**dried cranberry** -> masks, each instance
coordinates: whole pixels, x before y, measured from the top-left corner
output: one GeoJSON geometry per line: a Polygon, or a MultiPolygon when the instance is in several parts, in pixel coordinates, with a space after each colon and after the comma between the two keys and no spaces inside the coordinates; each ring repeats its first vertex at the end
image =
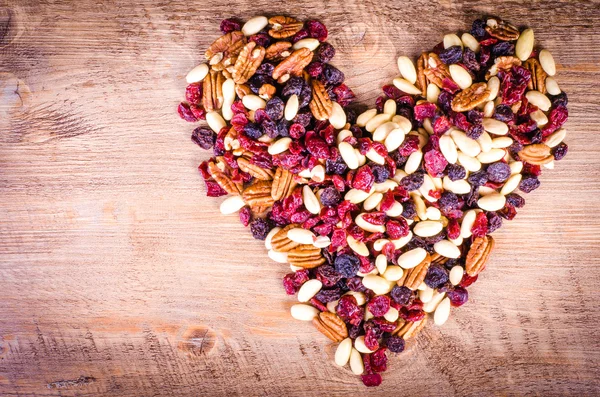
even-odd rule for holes
{"type": "Polygon", "coordinates": [[[222,196],[227,195],[227,192],[215,181],[211,179],[206,179],[205,182],[207,190],[207,194],[205,194],[209,197],[218,197],[222,196]]]}
{"type": "Polygon", "coordinates": [[[199,83],[192,83],[187,86],[186,89],[185,97],[187,102],[191,104],[198,104],[201,102],[202,98],[202,85],[199,83]]]}
{"type": "Polygon", "coordinates": [[[425,168],[429,174],[433,177],[439,177],[443,176],[443,172],[448,164],[448,162],[441,152],[437,150],[429,150],[424,156],[425,168]]]}
{"type": "Polygon", "coordinates": [[[250,227],[251,232],[254,238],[260,240],[265,240],[265,239],[271,228],[269,224],[265,219],[261,218],[257,218],[251,222],[250,227]]]}
{"type": "Polygon", "coordinates": [[[403,142],[399,148],[398,149],[399,154],[403,156],[408,156],[419,149],[419,140],[417,136],[413,135],[410,135],[406,136],[403,142]]]}
{"type": "Polygon", "coordinates": [[[472,276],[467,275],[469,274],[464,273],[463,277],[459,286],[465,288],[473,284],[478,279],[478,275],[472,276]]]}
{"type": "Polygon", "coordinates": [[[505,182],[509,178],[511,174],[511,170],[507,163],[501,162],[497,162],[488,166],[486,171],[487,171],[488,180],[492,182],[501,183],[505,182]]]}
{"type": "Polygon", "coordinates": [[[471,231],[474,237],[483,237],[487,234],[488,230],[488,220],[486,215],[485,212],[481,212],[477,214],[477,215],[473,225],[471,228],[471,231]]]}
{"type": "Polygon", "coordinates": [[[510,220],[514,219],[514,218],[517,214],[515,207],[510,204],[506,203],[505,207],[496,213],[500,216],[505,219],[510,220]]]}
{"type": "Polygon", "coordinates": [[[241,209],[240,208],[239,215],[240,221],[245,227],[248,226],[251,220],[252,214],[250,207],[246,206],[241,209]]]}
{"type": "Polygon", "coordinates": [[[353,188],[367,192],[369,192],[373,185],[375,181],[375,177],[371,169],[368,165],[364,165],[358,169],[354,176],[352,183],[353,188]]]}
{"type": "Polygon", "coordinates": [[[433,118],[436,112],[437,108],[435,104],[428,102],[423,102],[414,106],[414,115],[415,119],[422,122],[426,118],[433,118]]]}
{"type": "Polygon", "coordinates": [[[463,56],[463,50],[461,46],[451,46],[440,52],[439,57],[442,62],[448,65],[457,63],[461,61],[463,56]]]}
{"type": "Polygon", "coordinates": [[[358,325],[363,320],[364,316],[364,311],[357,304],[356,298],[351,295],[343,295],[340,299],[336,308],[337,313],[343,320],[348,322],[353,325],[358,325]]]}
{"type": "Polygon", "coordinates": [[[309,37],[309,33],[307,29],[305,28],[303,28],[297,32],[291,39],[292,43],[294,43],[298,42],[298,41],[309,37]]]}
{"type": "Polygon", "coordinates": [[[326,40],[328,35],[327,29],[325,25],[319,21],[315,20],[310,20],[305,23],[305,27],[308,31],[310,37],[315,38],[322,42],[326,40]]]}
{"type": "Polygon", "coordinates": [[[368,387],[374,387],[378,386],[382,383],[382,379],[381,375],[377,373],[375,373],[371,374],[361,375],[361,379],[364,385],[368,387]]]}
{"type": "Polygon", "coordinates": [[[535,175],[527,174],[528,175],[523,175],[522,179],[519,185],[519,189],[525,193],[529,193],[534,190],[538,188],[540,186],[540,182],[539,180],[535,175]]]}
{"type": "Polygon", "coordinates": [[[414,293],[413,291],[408,288],[404,286],[400,287],[401,286],[394,286],[390,293],[391,298],[397,303],[401,305],[406,305],[410,300],[414,293]]]}
{"type": "Polygon", "coordinates": [[[186,121],[191,122],[196,122],[197,118],[193,113],[191,109],[189,104],[183,102],[178,105],[178,113],[181,118],[186,121]]]}
{"type": "Polygon", "coordinates": [[[564,158],[565,157],[568,151],[568,146],[566,143],[562,142],[560,144],[553,149],[552,153],[554,157],[554,159],[558,161],[564,158]]]}
{"type": "Polygon", "coordinates": [[[404,218],[399,218],[395,220],[389,220],[386,224],[386,232],[391,239],[398,239],[407,236],[410,232],[408,224],[404,218]]]}
{"type": "Polygon", "coordinates": [[[349,278],[356,276],[359,270],[360,266],[360,261],[356,256],[349,254],[342,254],[337,256],[334,262],[335,270],[344,277],[349,278]]]}
{"type": "Polygon", "coordinates": [[[387,339],[386,345],[389,350],[390,351],[394,353],[400,353],[404,351],[405,347],[405,341],[403,338],[396,336],[391,336],[391,337],[387,339]]]}
{"type": "Polygon", "coordinates": [[[376,317],[381,317],[385,315],[389,311],[390,307],[390,298],[384,295],[379,295],[370,300],[367,305],[367,309],[376,317]]]}
{"type": "Polygon", "coordinates": [[[459,239],[461,230],[460,225],[456,219],[449,219],[446,232],[447,232],[447,234],[448,238],[453,240],[455,239],[459,239]]]}
{"type": "Polygon", "coordinates": [[[224,35],[233,31],[240,31],[242,26],[240,22],[237,20],[233,18],[229,18],[221,21],[220,28],[221,31],[224,35]]]}
{"type": "Polygon", "coordinates": [[[343,107],[348,105],[356,98],[353,92],[347,85],[343,84],[339,84],[339,85],[333,88],[332,90],[335,95],[337,102],[343,107]]]}
{"type": "Polygon", "coordinates": [[[265,33],[256,33],[258,34],[251,35],[248,39],[249,42],[255,42],[257,45],[265,48],[269,46],[271,42],[271,39],[269,35],[265,33]]]}
{"type": "Polygon", "coordinates": [[[452,306],[458,307],[461,306],[468,301],[468,292],[465,288],[457,286],[453,289],[448,291],[447,294],[448,297],[452,306]]]}
{"type": "Polygon", "coordinates": [[[321,43],[317,48],[314,53],[315,55],[315,59],[322,63],[327,63],[331,61],[335,55],[335,48],[330,44],[326,42],[325,43],[321,43]]]}
{"type": "Polygon", "coordinates": [[[411,322],[415,322],[420,321],[424,318],[426,313],[420,309],[408,309],[404,307],[399,311],[399,313],[401,318],[402,318],[407,321],[411,322]]]}
{"type": "Polygon", "coordinates": [[[370,361],[372,370],[378,373],[387,371],[387,363],[388,359],[385,353],[387,349],[383,347],[370,355],[370,361]]]}
{"type": "Polygon", "coordinates": [[[309,280],[309,273],[308,269],[303,269],[294,273],[290,273],[283,277],[283,284],[287,294],[291,295],[295,294],[304,283],[309,280]]]}

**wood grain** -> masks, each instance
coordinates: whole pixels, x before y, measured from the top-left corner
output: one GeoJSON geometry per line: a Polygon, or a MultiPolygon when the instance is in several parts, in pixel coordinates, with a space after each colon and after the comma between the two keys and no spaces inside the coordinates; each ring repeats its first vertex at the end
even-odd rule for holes
{"type": "Polygon", "coordinates": [[[570,95],[569,156],[542,176],[542,187],[527,196],[527,205],[515,220],[496,233],[497,248],[481,280],[471,288],[471,302],[454,313],[444,328],[429,326],[404,354],[393,360],[381,386],[369,395],[600,395],[600,340],[597,333],[600,268],[600,135],[597,130],[600,109],[599,1],[510,2],[471,1],[411,2],[336,0],[327,2],[217,1],[34,1],[12,0],[0,4],[0,396],[191,396],[260,395],[299,396],[342,395],[366,392],[358,378],[332,364],[332,345],[309,324],[294,323],[287,312],[294,300],[285,296],[280,281],[287,269],[268,260],[263,244],[252,239],[235,217],[218,216],[219,199],[206,198],[196,166],[208,156],[189,141],[192,126],[178,119],[174,109],[183,96],[185,72],[202,60],[203,49],[217,36],[219,20],[232,15],[245,19],[260,11],[270,15],[283,12],[303,18],[317,18],[329,25],[331,42],[339,49],[334,63],[346,73],[347,81],[365,105],[372,105],[382,85],[396,75],[395,58],[402,53],[412,56],[438,43],[444,33],[467,29],[472,19],[486,13],[498,14],[519,25],[533,26],[540,44],[552,51],[558,63],[558,82],[570,95]]]}

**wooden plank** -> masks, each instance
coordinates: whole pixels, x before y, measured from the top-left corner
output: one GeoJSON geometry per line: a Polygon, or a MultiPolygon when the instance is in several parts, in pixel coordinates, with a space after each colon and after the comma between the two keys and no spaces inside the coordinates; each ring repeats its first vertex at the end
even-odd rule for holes
{"type": "Polygon", "coordinates": [[[445,32],[468,29],[471,19],[495,11],[516,24],[534,26],[537,40],[556,55],[559,85],[569,93],[569,156],[543,175],[541,188],[527,196],[527,206],[497,234],[497,248],[482,279],[470,289],[472,301],[454,313],[444,328],[430,326],[400,357],[392,359],[382,387],[368,392],[377,395],[588,395],[600,394],[600,345],[596,330],[600,317],[595,301],[600,291],[600,222],[595,214],[600,205],[600,135],[595,131],[600,108],[599,1],[570,1],[519,3],[453,1],[404,3],[345,1],[290,3],[255,1],[225,2],[79,1],[8,1],[0,2],[0,358],[0,396],[14,396],[341,395],[366,391],[358,378],[332,364],[333,347],[308,324],[295,323],[287,312],[293,301],[284,294],[280,281],[287,268],[269,261],[261,242],[254,241],[234,217],[218,216],[218,199],[206,198],[196,166],[209,156],[189,142],[191,125],[179,120],[174,109],[183,96],[185,73],[202,59],[203,50],[218,34],[218,21],[233,14],[245,20],[259,10],[270,15],[282,13],[323,20],[338,51],[335,61],[364,105],[372,105],[380,90],[396,73],[395,58],[402,53],[413,56],[437,43],[445,32]]]}

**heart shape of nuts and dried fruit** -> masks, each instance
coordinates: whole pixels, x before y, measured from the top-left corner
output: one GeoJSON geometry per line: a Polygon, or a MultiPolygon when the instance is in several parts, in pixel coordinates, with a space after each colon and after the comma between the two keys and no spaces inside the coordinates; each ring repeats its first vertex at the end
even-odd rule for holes
{"type": "Polygon", "coordinates": [[[387,352],[402,353],[406,341],[424,327],[429,313],[437,326],[447,321],[451,308],[463,305],[468,299],[467,287],[477,280],[495,244],[490,234],[515,215],[526,201],[515,190],[528,193],[538,187],[541,167],[550,168],[567,153],[564,124],[567,118],[567,99],[554,78],[556,65],[549,51],[535,49],[533,29],[520,30],[496,17],[475,20],[469,33],[448,35],[432,50],[421,54],[415,65],[406,55],[398,58],[399,76],[383,88],[384,96],[377,98],[376,107],[358,114],[349,106],[356,96],[344,83],[344,74],[330,63],[336,51],[327,41],[327,28],[319,21],[302,22],[288,16],[257,17],[243,24],[231,18],[221,22],[222,35],[205,52],[206,61],[187,74],[186,102],[179,104],[178,112],[185,121],[206,120],[208,125],[195,128],[191,139],[204,149],[213,149],[214,157],[199,166],[210,197],[232,195],[219,205],[223,215],[238,212],[241,222],[250,228],[255,239],[264,240],[270,259],[290,264],[292,272],[282,277],[286,294],[296,294],[300,303],[291,307],[292,318],[312,322],[321,333],[338,344],[334,361],[341,366],[348,364],[367,386],[379,385],[387,364],[387,352]]]}

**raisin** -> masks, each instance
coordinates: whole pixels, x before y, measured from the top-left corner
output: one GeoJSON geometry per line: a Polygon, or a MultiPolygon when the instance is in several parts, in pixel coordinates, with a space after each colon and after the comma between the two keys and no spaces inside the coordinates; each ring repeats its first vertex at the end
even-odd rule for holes
{"type": "Polygon", "coordinates": [[[521,196],[516,193],[511,193],[506,196],[506,201],[511,205],[517,208],[522,208],[525,204],[525,199],[521,196]]]}
{"type": "Polygon", "coordinates": [[[487,21],[483,19],[476,19],[472,24],[472,26],[470,32],[476,39],[480,40],[484,38],[487,34],[485,28],[487,25],[487,21]]]}
{"type": "Polygon", "coordinates": [[[488,212],[487,216],[488,220],[488,234],[490,234],[496,230],[498,230],[502,225],[502,218],[495,212],[488,212]]]}
{"type": "Polygon", "coordinates": [[[242,24],[237,20],[233,18],[229,18],[221,21],[220,28],[221,31],[224,35],[233,31],[240,31],[242,26],[242,24]]]}
{"type": "Polygon", "coordinates": [[[492,52],[491,50],[492,55],[496,57],[503,56],[507,56],[514,55],[515,51],[515,46],[513,43],[509,42],[500,42],[492,47],[492,52]]]}
{"type": "Polygon", "coordinates": [[[464,304],[468,301],[468,292],[465,288],[458,286],[453,289],[448,291],[447,294],[448,297],[452,306],[458,307],[463,305],[464,304]]]}
{"type": "Polygon", "coordinates": [[[302,90],[306,84],[305,80],[301,77],[293,76],[288,80],[281,93],[283,96],[287,98],[293,95],[301,96],[302,90]]]}
{"type": "Polygon", "coordinates": [[[349,278],[356,276],[359,270],[360,266],[360,261],[356,256],[349,254],[342,254],[337,256],[334,262],[335,270],[343,276],[349,278]]]}
{"type": "Polygon", "coordinates": [[[509,165],[503,162],[497,162],[492,164],[487,167],[487,175],[488,181],[498,183],[502,183],[506,181],[511,175],[511,171],[509,165]]]}
{"type": "Polygon", "coordinates": [[[486,171],[480,170],[482,171],[477,171],[473,173],[471,173],[467,179],[469,183],[473,186],[482,186],[486,184],[488,180],[488,175],[486,171]]]}
{"type": "Polygon", "coordinates": [[[470,124],[466,131],[466,135],[470,138],[474,140],[478,139],[483,133],[484,129],[482,124],[470,124]]]}
{"type": "Polygon", "coordinates": [[[424,174],[416,172],[406,176],[402,178],[400,182],[400,186],[404,187],[408,191],[414,191],[419,189],[423,185],[424,181],[424,174]]]}
{"type": "Polygon", "coordinates": [[[375,183],[382,183],[387,180],[389,176],[389,172],[388,168],[382,165],[376,164],[371,166],[371,169],[373,174],[375,178],[375,183]]]}
{"type": "Polygon", "coordinates": [[[271,63],[265,62],[258,67],[255,73],[261,75],[261,74],[269,76],[272,76],[273,71],[275,66],[271,63]]]}
{"type": "Polygon", "coordinates": [[[555,108],[561,106],[566,107],[568,104],[568,97],[566,93],[565,92],[561,92],[561,93],[551,98],[552,107],[555,108]]]}
{"type": "Polygon", "coordinates": [[[326,206],[334,206],[338,204],[341,200],[342,199],[341,195],[339,191],[333,187],[326,187],[321,193],[320,200],[323,205],[326,206]]]}
{"type": "Polygon", "coordinates": [[[331,287],[341,280],[342,275],[337,272],[333,266],[329,265],[323,265],[317,268],[316,275],[317,279],[321,281],[325,287],[331,287]]]}
{"type": "Polygon", "coordinates": [[[207,150],[213,147],[214,143],[216,139],[216,136],[212,130],[206,127],[198,127],[193,130],[191,138],[193,142],[200,146],[203,149],[207,150]]]}
{"type": "Polygon", "coordinates": [[[402,216],[407,219],[413,219],[417,216],[416,207],[415,203],[411,200],[404,203],[403,204],[403,209],[402,216]]]}
{"type": "Polygon", "coordinates": [[[405,340],[401,337],[395,336],[391,336],[391,337],[387,339],[386,344],[387,347],[391,352],[396,353],[400,353],[404,351],[405,347],[405,340]]]}
{"type": "Polygon", "coordinates": [[[271,228],[268,221],[262,218],[257,218],[250,223],[250,229],[252,234],[255,239],[260,240],[264,240],[268,234],[271,228]]]}
{"type": "Polygon", "coordinates": [[[464,179],[466,176],[466,170],[462,165],[456,164],[449,164],[446,169],[448,174],[449,179],[453,181],[464,179]]]}
{"type": "Polygon", "coordinates": [[[414,292],[408,288],[404,286],[401,287],[396,285],[397,286],[394,286],[390,293],[391,298],[397,303],[401,305],[407,305],[413,295],[414,292]]]}
{"type": "Polygon", "coordinates": [[[476,74],[480,71],[480,65],[477,59],[477,55],[471,49],[467,48],[465,48],[463,53],[462,62],[465,67],[473,73],[476,74]]]}
{"type": "Polygon", "coordinates": [[[277,97],[274,97],[267,102],[265,110],[269,118],[274,121],[280,120],[283,116],[285,104],[281,98],[277,97]]]}
{"type": "Polygon", "coordinates": [[[515,121],[515,116],[510,106],[502,104],[498,104],[500,105],[496,106],[493,118],[506,123],[510,123],[515,121]]]}
{"type": "Polygon", "coordinates": [[[315,57],[315,59],[322,63],[327,63],[331,61],[335,55],[335,48],[330,44],[326,42],[325,43],[321,43],[314,53],[315,57]]]}
{"type": "Polygon", "coordinates": [[[327,303],[338,300],[341,298],[342,293],[340,289],[338,288],[334,288],[336,289],[327,290],[323,289],[318,292],[315,297],[320,301],[324,303],[327,303]]]}
{"type": "Polygon", "coordinates": [[[522,179],[519,185],[519,189],[525,193],[529,193],[534,190],[538,188],[540,186],[540,182],[539,180],[535,175],[527,174],[528,175],[523,175],[522,179]]]}
{"type": "Polygon", "coordinates": [[[450,46],[442,51],[439,55],[440,60],[447,65],[454,64],[461,62],[463,55],[463,50],[461,46],[450,46]]]}
{"type": "Polygon", "coordinates": [[[345,77],[341,71],[335,67],[329,64],[324,64],[323,71],[319,79],[322,83],[329,85],[339,85],[344,81],[345,77]]]}
{"type": "Polygon", "coordinates": [[[255,42],[257,45],[265,48],[269,46],[271,42],[271,39],[269,35],[265,33],[256,33],[258,34],[251,35],[248,39],[249,42],[255,42]]]}
{"type": "Polygon", "coordinates": [[[243,130],[246,135],[251,138],[256,140],[260,138],[263,134],[262,130],[258,124],[254,123],[249,123],[245,125],[243,130]]]}
{"type": "Polygon", "coordinates": [[[553,154],[555,160],[558,161],[564,158],[565,157],[568,151],[568,146],[566,143],[562,142],[552,150],[552,154],[553,154]]]}

